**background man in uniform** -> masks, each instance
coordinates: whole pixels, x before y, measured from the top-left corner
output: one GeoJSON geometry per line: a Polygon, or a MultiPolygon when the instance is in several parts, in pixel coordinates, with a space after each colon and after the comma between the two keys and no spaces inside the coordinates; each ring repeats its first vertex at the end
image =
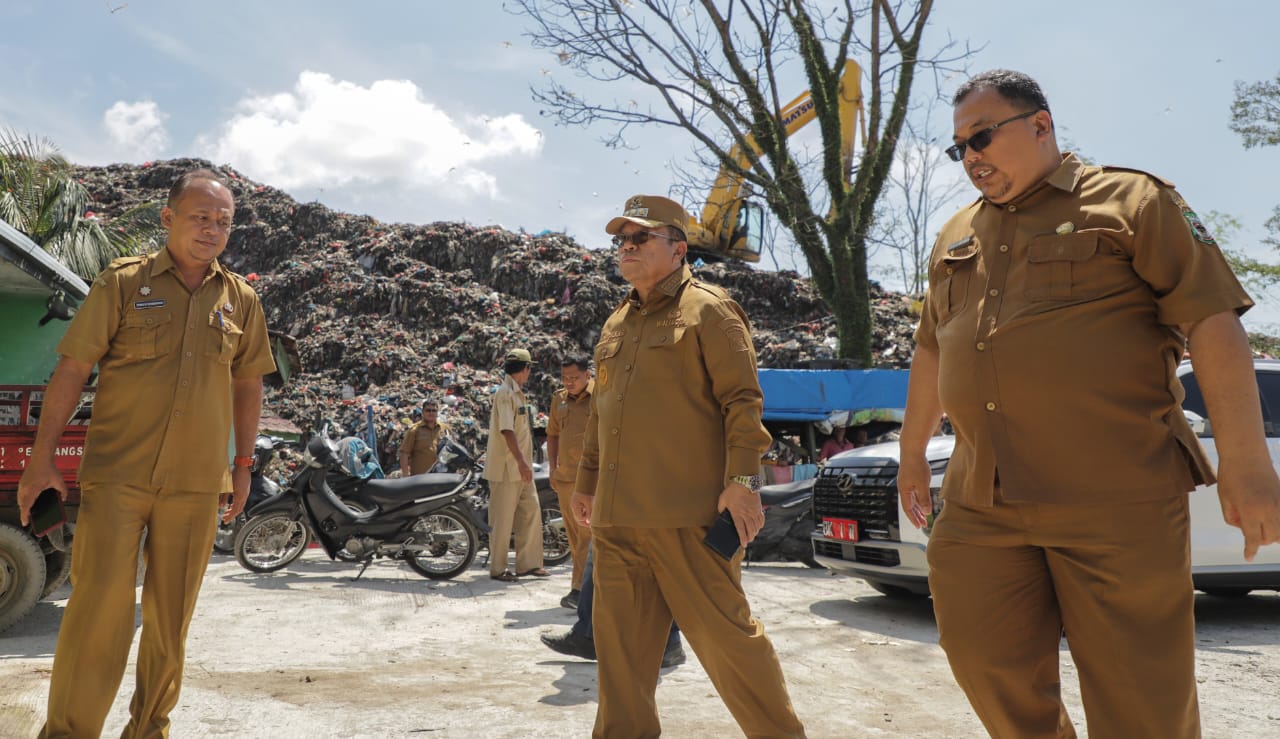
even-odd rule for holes
{"type": "Polygon", "coordinates": [[[402,440],[399,453],[399,460],[402,477],[429,472],[438,460],[438,452],[444,429],[438,422],[438,405],[436,401],[428,399],[423,401],[421,408],[422,419],[407,430],[402,440]]]}
{"type": "Polygon", "coordinates": [[[983,196],[945,224],[931,258],[930,281],[912,363],[898,484],[904,510],[921,527],[931,512],[926,444],[945,410],[955,428],[956,446],[943,483],[944,505],[929,540],[930,583],[942,643],[958,682],[990,733],[1000,737],[1074,737],[1060,697],[1058,649],[1063,628],[1079,672],[1089,734],[1094,737],[1199,737],[1187,492],[1214,474],[1180,409],[1182,388],[1174,373],[1188,339],[1221,454],[1219,494],[1226,519],[1244,530],[1246,559],[1280,535],[1280,485],[1265,446],[1251,355],[1238,315],[1252,305],[1199,220],[1168,182],[1140,171],[1088,165],[1059,151],[1048,103],[1034,79],[1002,70],[984,73],[965,83],[955,95],[953,159],[960,161],[983,196]]]}
{"type": "Polygon", "coordinates": [[[570,506],[582,450],[593,384],[589,361],[586,357],[575,356],[563,360],[561,375],[563,387],[553,394],[547,429],[547,452],[551,484],[557,495],[572,554],[573,567],[570,592],[560,602],[566,608],[577,609],[590,539],[590,529],[579,524],[570,513],[570,506]]]}
{"type": "Polygon", "coordinates": [[[489,522],[490,578],[510,583],[520,576],[548,577],[549,573],[543,567],[543,555],[540,508],[534,483],[532,467],[533,453],[529,406],[522,389],[531,374],[532,357],[526,349],[513,349],[507,353],[504,364],[505,379],[493,397],[484,475],[490,483],[489,522]],[[509,542],[514,526],[516,554],[516,573],[507,569],[509,542]]]}
{"type": "Polygon", "coordinates": [[[165,248],[148,256],[117,259],[97,279],[57,350],[62,355],[49,384],[32,456],[18,489],[24,523],[36,494],[48,487],[67,489],[53,462],[56,443],[95,364],[99,367],[98,388],[79,476],[83,492],[73,549],[72,594],[63,616],[52,672],[47,719],[41,737],[99,736],[125,670],[134,629],[136,568],[141,534],[146,528],[146,571],[142,594],[142,627],[130,721],[122,737],[168,736],[169,713],[177,703],[182,679],[186,634],[211,551],[220,497],[230,503],[222,518],[229,522],[243,507],[248,495],[253,450],[262,402],[261,376],[274,370],[262,308],[250,286],[216,261],[227,245],[234,213],[233,195],[215,172],[197,169],[178,178],[160,215],[169,237],[165,248]],[[226,456],[232,427],[235,432],[235,461],[229,472],[226,456]]]}
{"type": "Polygon", "coordinates": [[[761,424],[762,402],[747,317],[722,289],[696,281],[684,262],[688,217],[682,206],[664,197],[636,196],[626,202],[624,213],[605,226],[618,248],[619,270],[634,290],[606,321],[595,355],[596,381],[572,509],[581,524],[591,526],[595,567],[594,638],[598,658],[599,706],[593,735],[600,737],[657,736],[661,731],[653,695],[673,615],[728,708],[747,736],[792,737],[804,735],[788,696],[779,661],[759,622],[753,618],[740,582],[741,550],[728,561],[702,542],[718,511],[729,510],[743,546],[752,540],[764,522],[756,491],[761,455],[772,440],[761,424]]]}

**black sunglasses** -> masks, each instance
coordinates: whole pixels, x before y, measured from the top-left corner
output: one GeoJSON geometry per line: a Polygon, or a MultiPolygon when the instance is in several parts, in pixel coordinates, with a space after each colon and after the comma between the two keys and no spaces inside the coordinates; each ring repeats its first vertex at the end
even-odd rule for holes
{"type": "Polygon", "coordinates": [[[674,237],[662,233],[643,231],[637,231],[627,235],[619,234],[612,237],[611,242],[615,248],[621,248],[629,243],[633,244],[638,247],[647,242],[651,236],[666,239],[670,241],[677,241],[674,237]]]}
{"type": "Polygon", "coordinates": [[[1035,115],[1041,109],[1037,109],[1016,115],[992,125],[974,134],[967,139],[946,149],[945,152],[953,162],[961,162],[968,148],[976,152],[981,152],[990,145],[994,132],[1006,124],[1035,115]]]}

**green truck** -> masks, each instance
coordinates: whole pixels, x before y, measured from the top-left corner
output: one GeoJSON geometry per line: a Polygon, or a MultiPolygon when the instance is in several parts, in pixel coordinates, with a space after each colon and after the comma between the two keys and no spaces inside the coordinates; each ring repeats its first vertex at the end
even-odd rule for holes
{"type": "MultiPolygon", "coordinates": [[[[70,569],[70,551],[62,551],[47,537],[36,538],[20,522],[16,501],[17,482],[31,454],[45,386],[57,360],[56,347],[80,301],[87,295],[90,286],[17,230],[0,219],[0,633],[22,620],[40,600],[48,596],[67,579],[70,569]]],[[[67,516],[74,522],[79,497],[76,477],[92,402],[92,390],[87,389],[81,406],[64,433],[58,448],[57,465],[71,485],[67,516]]]]}

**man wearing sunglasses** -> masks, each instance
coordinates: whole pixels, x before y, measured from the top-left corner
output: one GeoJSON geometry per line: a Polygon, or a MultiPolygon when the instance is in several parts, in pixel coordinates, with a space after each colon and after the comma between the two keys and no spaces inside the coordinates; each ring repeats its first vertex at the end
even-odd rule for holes
{"type": "Polygon", "coordinates": [[[641,195],[627,200],[622,215],[607,223],[606,232],[614,236],[620,272],[634,289],[605,322],[595,353],[596,377],[571,508],[579,524],[591,526],[594,567],[593,637],[598,663],[599,702],[594,737],[654,737],[662,732],[653,697],[674,616],[726,705],[746,736],[800,737],[804,731],[791,706],[778,658],[760,623],[752,617],[740,582],[741,548],[731,558],[712,551],[703,541],[720,511],[728,511],[744,547],[764,524],[757,493],[760,458],[772,440],[761,423],[762,401],[748,319],[723,289],[696,280],[685,262],[688,216],[681,206],[668,198],[641,195]]]}
{"type": "Polygon", "coordinates": [[[1249,345],[1237,316],[1252,305],[1208,232],[1170,183],[1139,170],[1092,166],[1058,150],[1049,104],[1036,81],[1020,73],[997,69],[962,84],[954,99],[954,146],[948,150],[983,196],[944,225],[930,259],[929,284],[911,369],[898,487],[904,512],[920,528],[932,512],[926,445],[944,410],[955,428],[957,443],[942,485],[944,504],[931,532],[927,553],[940,640],[958,682],[991,735],[1001,737],[1075,737],[1060,696],[1059,645],[1064,630],[1077,669],[1091,737],[1197,737],[1200,732],[1194,668],[1193,592],[1190,577],[1188,492],[1215,475],[1180,409],[1182,388],[1174,373],[1188,343],[1222,453],[1219,492],[1226,519],[1244,529],[1246,559],[1280,535],[1280,485],[1266,449],[1249,345]]]}

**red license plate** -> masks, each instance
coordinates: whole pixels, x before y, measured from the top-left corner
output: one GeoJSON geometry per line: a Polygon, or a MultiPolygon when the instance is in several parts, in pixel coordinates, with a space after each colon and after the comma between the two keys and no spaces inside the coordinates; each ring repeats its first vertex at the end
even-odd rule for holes
{"type": "Polygon", "coordinates": [[[823,517],[822,524],[823,535],[828,538],[846,541],[855,542],[859,541],[858,530],[858,525],[857,521],[853,520],[823,517]]]}

